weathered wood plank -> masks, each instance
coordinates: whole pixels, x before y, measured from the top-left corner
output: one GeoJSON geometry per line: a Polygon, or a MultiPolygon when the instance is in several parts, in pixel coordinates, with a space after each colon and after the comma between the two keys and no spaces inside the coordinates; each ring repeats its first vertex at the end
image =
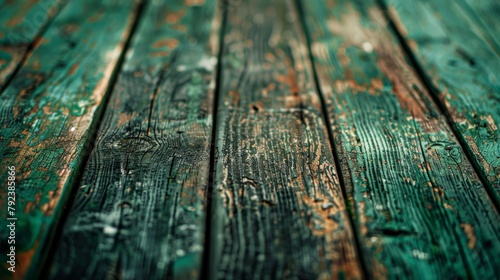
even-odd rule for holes
{"type": "Polygon", "coordinates": [[[440,1],[409,1],[389,0],[389,15],[413,52],[428,81],[437,97],[451,116],[451,120],[466,149],[490,188],[496,202],[500,205],[500,121],[500,51],[474,19],[469,17],[464,11],[463,5],[454,1],[449,3],[440,1]]]}
{"type": "Polygon", "coordinates": [[[199,273],[204,243],[205,205],[205,192],[208,184],[209,156],[212,128],[212,114],[214,94],[219,18],[215,16],[216,1],[163,0],[150,2],[146,8],[132,42],[123,69],[120,73],[98,134],[96,146],[90,156],[72,209],[64,228],[62,239],[57,249],[51,277],[55,279],[103,279],[109,277],[113,279],[151,279],[178,278],[195,279],[199,273]]]}
{"type": "Polygon", "coordinates": [[[321,89],[324,96],[343,171],[343,177],[356,210],[356,228],[360,238],[368,271],[373,278],[457,279],[470,277],[488,279],[500,275],[498,253],[500,249],[500,217],[481,182],[456,139],[414,71],[408,64],[381,11],[373,1],[334,0],[318,1],[302,0],[315,68],[321,89]]]}
{"type": "Polygon", "coordinates": [[[2,89],[6,81],[20,64],[28,49],[40,32],[63,7],[66,1],[64,0],[24,0],[20,1],[2,1],[0,4],[0,89],[2,89]]]}
{"type": "Polygon", "coordinates": [[[211,263],[211,277],[215,279],[299,279],[361,278],[361,269],[356,252],[354,239],[337,174],[326,127],[323,121],[319,96],[315,91],[306,43],[300,26],[300,22],[292,1],[277,1],[257,0],[253,1],[242,1],[240,5],[228,12],[224,35],[219,106],[217,118],[217,159],[213,200],[211,263]]]}
{"type": "MultiPolygon", "coordinates": [[[[17,258],[16,273],[11,273],[4,269],[0,272],[3,280],[14,277],[31,279],[37,276],[45,261],[55,228],[75,177],[75,171],[80,164],[88,146],[89,138],[95,125],[94,118],[101,110],[100,104],[104,97],[109,83],[133,24],[137,5],[132,1],[125,3],[118,0],[80,0],[69,3],[53,22],[39,42],[26,62],[0,97],[0,150],[2,171],[0,177],[2,184],[7,185],[7,166],[16,166],[16,214],[17,220],[15,249],[17,258]]],[[[6,221],[7,213],[7,188],[0,188],[0,214],[2,221],[6,221]]],[[[7,247],[2,246],[0,259],[4,267],[6,263],[7,247]]],[[[8,236],[7,227],[1,226],[0,236],[8,236]]]]}

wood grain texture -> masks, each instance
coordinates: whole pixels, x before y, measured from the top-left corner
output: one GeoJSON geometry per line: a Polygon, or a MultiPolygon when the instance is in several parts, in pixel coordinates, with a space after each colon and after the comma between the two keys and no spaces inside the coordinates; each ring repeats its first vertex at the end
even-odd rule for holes
{"type": "Polygon", "coordinates": [[[0,1],[0,89],[2,89],[6,81],[20,64],[27,51],[29,46],[33,43],[39,33],[63,7],[66,1],[64,0],[29,0],[7,1],[0,1]]]}
{"type": "Polygon", "coordinates": [[[493,278],[500,275],[498,253],[500,249],[500,217],[482,184],[457,141],[414,71],[408,64],[380,9],[373,1],[359,1],[337,0],[316,1],[302,0],[302,4],[315,67],[321,90],[325,100],[349,195],[355,207],[355,223],[368,271],[372,278],[405,278],[428,279],[493,278]]]}
{"type": "MultiPolygon", "coordinates": [[[[16,274],[1,269],[1,279],[13,277],[32,279],[37,276],[44,262],[57,223],[75,177],[75,171],[84,156],[94,124],[92,119],[98,113],[110,80],[134,21],[136,6],[133,1],[127,3],[117,0],[80,0],[72,2],[65,7],[39,41],[29,58],[0,97],[0,150],[2,171],[0,177],[0,182],[6,185],[8,175],[5,171],[8,166],[16,166],[16,216],[18,220],[16,230],[16,243],[17,259],[16,274]]],[[[7,215],[7,188],[0,188],[0,216],[4,222],[7,215]]],[[[4,267],[7,248],[2,245],[0,259],[4,267]]],[[[0,236],[8,236],[7,227],[1,226],[0,236]]]]}
{"type": "MultiPolygon", "coordinates": [[[[500,58],[500,49],[493,39],[499,38],[483,28],[485,24],[481,24],[477,21],[477,17],[472,17],[461,1],[447,3],[442,1],[410,1],[388,0],[389,15],[413,52],[418,62],[437,97],[451,116],[451,121],[470,156],[490,188],[496,202],[500,206],[500,58]]],[[[496,26],[494,21],[489,20],[488,25],[496,26]]],[[[491,17],[495,10],[495,4],[492,8],[491,17]]],[[[483,19],[487,19],[485,14],[483,19]]]]}
{"type": "Polygon", "coordinates": [[[195,279],[199,273],[204,243],[205,193],[208,184],[209,154],[212,130],[212,113],[214,94],[219,19],[215,17],[216,1],[162,0],[148,3],[133,39],[123,68],[119,75],[97,137],[96,145],[90,156],[72,209],[64,228],[61,241],[58,246],[51,274],[51,279],[195,279]]]}
{"type": "Polygon", "coordinates": [[[300,26],[300,22],[292,1],[277,1],[257,0],[244,2],[227,13],[227,21],[223,34],[223,48],[219,106],[217,118],[217,160],[212,208],[211,277],[215,279],[302,279],[361,278],[361,271],[355,247],[355,243],[338,178],[325,124],[322,119],[321,104],[318,95],[315,91],[306,43],[300,26]]]}

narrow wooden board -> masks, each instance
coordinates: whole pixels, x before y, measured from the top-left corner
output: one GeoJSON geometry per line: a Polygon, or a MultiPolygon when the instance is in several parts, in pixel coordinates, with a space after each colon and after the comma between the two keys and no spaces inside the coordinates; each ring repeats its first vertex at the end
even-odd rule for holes
{"type": "Polygon", "coordinates": [[[239,6],[228,12],[224,33],[219,106],[217,118],[217,160],[212,208],[210,274],[213,279],[319,279],[344,278],[355,279],[363,277],[356,251],[354,238],[337,174],[326,127],[323,121],[319,96],[315,91],[305,39],[292,1],[242,1],[239,6]]]}
{"type": "MultiPolygon", "coordinates": [[[[0,181],[6,187],[8,176],[7,167],[15,165],[16,173],[16,255],[17,259],[16,274],[6,270],[7,246],[1,248],[1,279],[20,278],[34,279],[42,268],[59,218],[79,166],[86,152],[90,136],[95,126],[94,117],[102,110],[100,106],[134,21],[137,5],[132,1],[125,3],[118,0],[72,0],[58,16],[40,40],[29,58],[0,97],[0,142],[1,168],[0,181]]],[[[7,217],[7,188],[0,188],[0,216],[3,222],[7,217]]],[[[8,228],[3,225],[0,229],[0,237],[8,236],[8,228]]]]}
{"type": "Polygon", "coordinates": [[[4,84],[21,63],[29,47],[34,41],[41,31],[64,6],[65,0],[18,0],[14,1],[2,1],[0,4],[0,89],[4,88],[4,84]]]}
{"type": "Polygon", "coordinates": [[[392,34],[383,14],[374,1],[333,0],[319,1],[302,0],[302,4],[317,76],[326,105],[342,167],[342,174],[355,208],[355,223],[368,273],[375,279],[385,278],[448,279],[477,278],[490,279],[500,275],[498,253],[500,249],[500,217],[481,182],[430,96],[405,58],[403,51],[392,34]]]}
{"type": "Polygon", "coordinates": [[[143,13],[142,20],[136,31],[122,71],[120,72],[98,133],[96,146],[91,154],[58,247],[50,277],[56,279],[170,279],[196,279],[200,271],[204,245],[205,217],[205,193],[208,182],[210,145],[211,141],[218,33],[218,20],[215,16],[216,0],[199,1],[164,0],[150,2],[143,13]]]}
{"type": "Polygon", "coordinates": [[[496,203],[500,206],[500,50],[482,26],[465,12],[462,1],[454,2],[433,1],[429,0],[410,1],[388,0],[389,15],[413,52],[428,81],[437,97],[451,116],[451,121],[471,158],[490,189],[496,203]]]}

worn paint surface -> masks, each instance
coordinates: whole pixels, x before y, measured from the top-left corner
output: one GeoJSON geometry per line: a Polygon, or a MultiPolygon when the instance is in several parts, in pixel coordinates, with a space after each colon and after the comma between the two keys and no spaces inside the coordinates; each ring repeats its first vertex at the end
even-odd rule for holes
{"type": "Polygon", "coordinates": [[[205,204],[205,192],[208,184],[209,154],[212,129],[212,113],[215,81],[218,26],[215,16],[215,1],[189,3],[182,0],[151,1],[146,7],[116,84],[97,136],[96,146],[89,159],[72,208],[59,243],[51,273],[51,278],[58,279],[195,279],[200,271],[204,240],[205,204]]]}
{"type": "Polygon", "coordinates": [[[389,13],[397,28],[404,37],[415,55],[429,82],[433,87],[440,101],[451,116],[451,121],[458,132],[460,137],[466,144],[464,148],[468,151],[491,190],[498,205],[500,205],[500,58],[500,48],[498,44],[499,33],[495,28],[497,20],[492,18],[499,7],[498,1],[480,1],[472,6],[467,6],[461,1],[447,3],[440,1],[408,1],[388,0],[389,13]],[[486,14],[485,9],[491,11],[486,14]]]}
{"type": "Polygon", "coordinates": [[[368,270],[373,278],[416,278],[420,279],[491,278],[499,275],[500,217],[482,184],[455,138],[424,87],[408,64],[401,49],[391,34],[382,12],[373,1],[304,1],[303,5],[314,61],[321,90],[324,95],[334,136],[340,155],[344,179],[355,208],[355,222],[368,270]]]}
{"type": "Polygon", "coordinates": [[[5,0],[0,3],[0,89],[3,88],[4,84],[21,62],[26,53],[30,44],[32,44],[41,31],[63,7],[66,1],[62,0],[27,0],[9,1],[5,0]]]}
{"type": "MultiPolygon", "coordinates": [[[[36,276],[42,268],[59,217],[76,175],[74,171],[81,161],[93,127],[92,121],[99,109],[115,67],[133,22],[136,5],[132,2],[125,4],[118,0],[94,1],[82,0],[72,2],[66,6],[40,40],[29,58],[0,97],[0,151],[2,171],[9,166],[16,166],[16,216],[18,220],[16,231],[16,248],[18,261],[15,275],[2,268],[1,279],[12,277],[22,278],[25,274],[28,279],[36,276]]],[[[2,221],[6,222],[7,210],[6,188],[0,188],[0,214],[2,221]]],[[[2,246],[0,259],[2,266],[6,266],[6,247],[2,246]]],[[[1,171],[0,183],[7,185],[7,172],[1,171]]],[[[7,229],[2,222],[0,236],[7,236],[7,229]]]]}
{"type": "Polygon", "coordinates": [[[213,201],[211,264],[211,276],[215,279],[299,279],[361,278],[360,264],[356,255],[354,239],[337,174],[325,124],[323,122],[319,97],[314,88],[307,47],[293,1],[259,1],[242,2],[237,8],[227,13],[227,21],[223,35],[223,52],[221,66],[221,86],[217,125],[217,160],[213,201]]]}

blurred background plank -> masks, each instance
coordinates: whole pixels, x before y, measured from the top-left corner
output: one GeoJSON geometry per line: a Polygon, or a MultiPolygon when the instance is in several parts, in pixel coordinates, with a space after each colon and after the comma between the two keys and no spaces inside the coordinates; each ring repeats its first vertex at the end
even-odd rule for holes
{"type": "MultiPolygon", "coordinates": [[[[500,124],[500,50],[497,35],[495,20],[488,20],[488,17],[471,17],[463,1],[432,1],[428,0],[412,1],[387,0],[389,15],[416,59],[417,64],[436,98],[445,112],[450,115],[450,121],[464,147],[486,183],[497,205],[500,205],[500,132],[499,128],[500,124]],[[484,24],[476,20],[479,18],[486,20],[484,24]],[[486,25],[491,26],[492,30],[485,30],[486,25]]],[[[498,4],[490,3],[491,12],[498,11],[498,4]]],[[[479,10],[480,5],[488,3],[490,1],[476,1],[483,3],[474,5],[479,10]]]]}
{"type": "Polygon", "coordinates": [[[5,83],[20,65],[24,58],[28,49],[33,45],[36,38],[41,34],[43,30],[51,21],[56,14],[64,7],[66,0],[18,0],[14,1],[10,0],[0,1],[0,90],[4,88],[5,83]]]}
{"type": "Polygon", "coordinates": [[[452,132],[416,73],[408,63],[382,12],[375,1],[351,1],[343,0],[309,1],[302,2],[316,72],[325,101],[342,165],[342,173],[352,204],[355,208],[355,223],[367,269],[372,278],[403,278],[446,279],[475,277],[494,278],[498,273],[497,255],[500,249],[500,217],[481,182],[452,132]]]}

